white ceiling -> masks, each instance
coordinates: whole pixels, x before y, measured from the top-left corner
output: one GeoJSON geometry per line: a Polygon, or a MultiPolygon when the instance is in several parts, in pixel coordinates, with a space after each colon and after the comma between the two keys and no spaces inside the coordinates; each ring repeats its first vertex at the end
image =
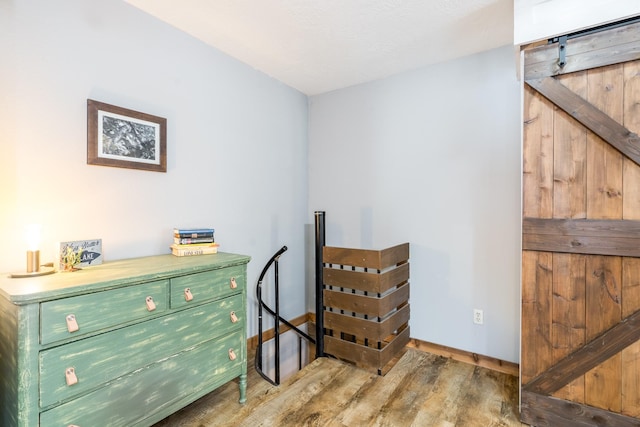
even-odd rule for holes
{"type": "Polygon", "coordinates": [[[308,95],[318,94],[389,76],[401,72],[510,44],[513,39],[513,0],[179,0],[124,0],[129,3],[169,24],[186,32],[227,54],[308,95]]]}

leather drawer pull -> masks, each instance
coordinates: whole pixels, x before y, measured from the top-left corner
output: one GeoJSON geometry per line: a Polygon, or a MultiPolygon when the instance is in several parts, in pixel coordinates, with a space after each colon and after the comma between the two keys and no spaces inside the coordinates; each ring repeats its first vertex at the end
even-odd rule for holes
{"type": "Polygon", "coordinates": [[[72,367],[68,367],[65,371],[66,382],[67,386],[71,386],[77,383],[79,382],[75,373],[75,369],[72,367]]]}
{"type": "Polygon", "coordinates": [[[147,296],[146,299],[147,310],[150,311],[154,311],[156,308],[156,306],[152,296],[147,296]]]}
{"type": "Polygon", "coordinates": [[[229,349],[228,354],[229,360],[234,361],[237,357],[233,349],[229,349]]]}
{"type": "Polygon", "coordinates": [[[238,318],[235,312],[236,311],[231,311],[230,314],[230,319],[232,323],[234,323],[238,322],[238,318]]]}
{"type": "Polygon", "coordinates": [[[187,301],[191,301],[193,298],[193,296],[191,292],[190,288],[186,288],[184,291],[185,299],[187,301]]]}
{"type": "Polygon", "coordinates": [[[68,332],[74,332],[80,329],[79,328],[76,318],[74,314],[70,314],[66,316],[66,321],[68,332]]]}
{"type": "Polygon", "coordinates": [[[237,283],[235,277],[232,277],[230,280],[230,288],[232,289],[236,289],[237,287],[237,283]]]}

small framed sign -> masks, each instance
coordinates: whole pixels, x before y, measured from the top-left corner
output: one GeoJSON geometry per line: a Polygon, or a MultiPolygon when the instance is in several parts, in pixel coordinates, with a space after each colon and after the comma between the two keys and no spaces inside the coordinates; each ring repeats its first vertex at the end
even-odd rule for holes
{"type": "Polygon", "coordinates": [[[59,271],[74,271],[84,267],[92,266],[102,264],[103,260],[102,243],[102,239],[95,239],[91,240],[87,240],[60,242],[59,247],[59,263],[58,267],[59,271]]]}

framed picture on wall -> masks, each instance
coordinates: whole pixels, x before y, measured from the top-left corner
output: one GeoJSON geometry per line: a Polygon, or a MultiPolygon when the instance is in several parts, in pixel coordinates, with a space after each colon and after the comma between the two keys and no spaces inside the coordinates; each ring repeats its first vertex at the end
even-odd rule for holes
{"type": "Polygon", "coordinates": [[[164,118],[88,99],[87,104],[87,163],[91,165],[98,165],[166,172],[166,119],[164,118]]]}

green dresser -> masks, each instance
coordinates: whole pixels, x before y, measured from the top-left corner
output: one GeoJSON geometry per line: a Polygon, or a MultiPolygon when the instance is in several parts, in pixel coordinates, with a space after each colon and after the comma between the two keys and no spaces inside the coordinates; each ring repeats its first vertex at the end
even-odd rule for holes
{"type": "Polygon", "coordinates": [[[246,400],[246,297],[248,256],[219,253],[188,257],[166,255],[116,261],[70,273],[59,273],[39,277],[14,279],[4,276],[0,281],[0,426],[51,427],[149,426],[229,381],[238,378],[240,404],[246,400]]]}

